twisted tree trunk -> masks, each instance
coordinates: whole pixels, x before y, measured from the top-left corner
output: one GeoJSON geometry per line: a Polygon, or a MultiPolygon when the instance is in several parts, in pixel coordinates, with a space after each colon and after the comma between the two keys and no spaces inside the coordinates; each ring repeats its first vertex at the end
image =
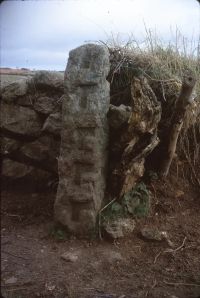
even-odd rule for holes
{"type": "Polygon", "coordinates": [[[164,152],[163,161],[161,165],[160,174],[162,177],[166,177],[168,174],[171,163],[176,149],[178,137],[180,133],[182,127],[185,114],[187,110],[188,106],[191,102],[191,95],[196,82],[196,80],[193,74],[191,75],[192,74],[188,75],[185,75],[183,78],[181,91],[179,96],[177,100],[174,112],[168,132],[168,135],[166,136],[165,145],[166,151],[164,152]]]}

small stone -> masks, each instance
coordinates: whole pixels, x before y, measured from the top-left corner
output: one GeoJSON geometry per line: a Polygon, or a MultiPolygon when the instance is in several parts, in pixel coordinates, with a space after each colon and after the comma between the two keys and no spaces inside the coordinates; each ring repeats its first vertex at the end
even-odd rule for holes
{"type": "Polygon", "coordinates": [[[21,146],[21,142],[17,140],[11,138],[5,137],[2,136],[1,139],[1,154],[3,155],[7,155],[12,154],[17,151],[20,147],[21,146]]]}
{"type": "Polygon", "coordinates": [[[46,283],[45,286],[45,287],[48,291],[52,291],[55,290],[56,286],[50,283],[46,283]]]}
{"type": "Polygon", "coordinates": [[[11,277],[6,280],[5,281],[6,286],[7,285],[11,284],[15,284],[17,282],[17,278],[13,277],[11,277]]]}
{"type": "Polygon", "coordinates": [[[105,251],[103,254],[103,259],[108,261],[109,263],[113,263],[123,261],[123,257],[122,257],[121,253],[114,251],[110,250],[112,251],[105,251]]]}
{"type": "Polygon", "coordinates": [[[115,239],[124,237],[132,233],[135,227],[135,220],[130,218],[121,218],[108,222],[107,221],[104,225],[104,228],[106,232],[111,238],[115,239]]]}
{"type": "Polygon", "coordinates": [[[60,136],[62,123],[62,117],[61,112],[57,112],[50,114],[44,123],[42,130],[44,132],[46,132],[52,134],[56,136],[60,136]]]}
{"type": "Polygon", "coordinates": [[[78,255],[74,253],[68,252],[67,252],[63,254],[62,253],[61,258],[68,262],[76,262],[78,259],[78,255]]]}
{"type": "Polygon", "coordinates": [[[170,247],[173,247],[174,245],[171,240],[170,240],[167,232],[165,231],[160,231],[157,229],[146,227],[141,230],[141,235],[146,239],[152,241],[166,241],[170,247]]]}
{"type": "Polygon", "coordinates": [[[141,235],[146,239],[149,240],[158,241],[162,241],[164,238],[162,234],[159,230],[152,228],[145,227],[145,229],[144,227],[141,231],[141,235]]]}

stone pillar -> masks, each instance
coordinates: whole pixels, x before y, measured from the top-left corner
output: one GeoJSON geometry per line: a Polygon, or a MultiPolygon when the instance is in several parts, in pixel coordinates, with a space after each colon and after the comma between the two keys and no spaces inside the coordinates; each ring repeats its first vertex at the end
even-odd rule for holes
{"type": "Polygon", "coordinates": [[[61,148],[58,166],[59,168],[59,183],[55,205],[55,220],[59,222],[66,227],[71,232],[77,235],[84,236],[88,236],[94,231],[97,215],[104,197],[106,174],[108,135],[107,113],[109,108],[109,84],[106,80],[109,70],[109,53],[106,47],[93,44],[88,44],[78,47],[70,52],[64,80],[65,92],[62,110],[62,125],[61,148]]]}

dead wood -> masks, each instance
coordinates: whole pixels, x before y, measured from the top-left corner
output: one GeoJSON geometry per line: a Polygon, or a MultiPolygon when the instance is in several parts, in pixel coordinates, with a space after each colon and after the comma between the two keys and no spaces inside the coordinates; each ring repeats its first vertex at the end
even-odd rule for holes
{"type": "Polygon", "coordinates": [[[166,140],[164,141],[165,145],[161,167],[160,171],[160,175],[165,178],[168,174],[170,166],[176,150],[177,142],[179,135],[183,125],[184,117],[186,113],[188,107],[191,102],[191,95],[195,85],[196,81],[196,80],[193,74],[191,75],[185,75],[183,78],[181,91],[176,103],[175,107],[170,126],[169,125],[168,135],[166,136],[166,140]]]}

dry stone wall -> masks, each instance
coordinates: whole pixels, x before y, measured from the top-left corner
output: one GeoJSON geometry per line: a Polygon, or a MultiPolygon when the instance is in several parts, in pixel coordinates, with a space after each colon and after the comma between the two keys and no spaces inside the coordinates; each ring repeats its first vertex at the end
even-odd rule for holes
{"type": "Polygon", "coordinates": [[[13,81],[11,76],[10,83],[4,84],[2,75],[1,90],[0,115],[1,122],[0,126],[1,130],[1,149],[2,171],[2,181],[4,187],[17,187],[23,190],[28,189],[31,191],[35,191],[48,188],[57,183],[58,178],[57,159],[59,155],[60,145],[61,115],[61,110],[62,96],[64,92],[64,86],[63,84],[64,74],[58,72],[38,71],[34,75],[13,81]]]}
{"type": "Polygon", "coordinates": [[[2,169],[2,179],[4,188],[16,187],[23,190],[37,191],[59,183],[55,205],[55,219],[68,228],[69,231],[79,235],[88,236],[90,232],[94,230],[98,212],[101,207],[106,185],[106,173],[108,145],[108,126],[107,113],[109,108],[110,96],[109,84],[106,79],[110,68],[109,61],[109,53],[106,47],[92,44],[88,44],[71,51],[64,78],[64,74],[57,72],[38,71],[32,76],[23,78],[1,86],[1,100],[0,104],[1,122],[1,147],[2,169]]]}
{"type": "MultiPolygon", "coordinates": [[[[115,60],[105,47],[91,44],[80,47],[70,52],[68,63],[65,73],[41,71],[37,72],[31,77],[24,77],[16,82],[6,83],[1,89],[0,113],[2,176],[3,186],[17,186],[23,190],[27,187],[32,191],[52,187],[58,188],[55,204],[55,219],[75,235],[89,236],[94,230],[98,212],[101,207],[106,186],[106,199],[117,198],[123,200],[127,194],[131,195],[133,189],[144,174],[145,167],[152,169],[151,161],[159,163],[156,147],[165,135],[167,124],[178,96],[180,87],[177,81],[170,82],[170,88],[163,93],[163,86],[159,81],[146,79],[141,71],[135,71],[135,60],[132,65],[130,59],[122,59],[121,50],[116,53],[121,55],[115,60]],[[107,162],[107,151],[109,151],[109,162],[107,162]],[[108,140],[108,121],[109,123],[109,143],[108,140]]],[[[121,237],[124,219],[117,222],[109,222],[104,227],[105,231],[114,238],[121,237]]],[[[189,111],[193,119],[190,123],[195,123],[199,112],[197,99],[189,111]]],[[[131,225],[129,231],[134,229],[134,221],[125,221],[131,225]]]]}
{"type": "Polygon", "coordinates": [[[65,89],[65,94],[63,98],[63,104],[62,117],[63,115],[62,130],[61,153],[59,159],[59,183],[55,205],[55,216],[56,220],[68,228],[69,231],[79,235],[87,236],[95,227],[96,217],[101,205],[104,195],[106,181],[106,167],[107,155],[108,133],[107,114],[109,107],[109,84],[106,80],[109,70],[109,52],[105,47],[97,45],[89,44],[80,47],[70,52],[68,63],[65,73],[65,79],[64,83],[65,89]]]}

